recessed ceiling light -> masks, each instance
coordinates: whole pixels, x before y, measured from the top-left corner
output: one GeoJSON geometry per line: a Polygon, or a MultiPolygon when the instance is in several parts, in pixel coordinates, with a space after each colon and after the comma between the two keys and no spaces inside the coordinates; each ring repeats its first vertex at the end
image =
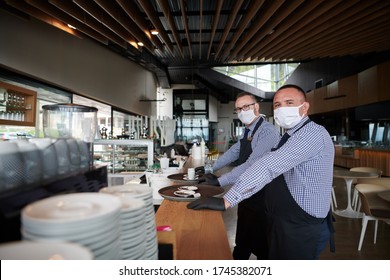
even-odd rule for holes
{"type": "Polygon", "coordinates": [[[150,31],[152,35],[158,35],[159,33],[157,29],[151,29],[150,31]]]}
{"type": "Polygon", "coordinates": [[[137,44],[142,47],[143,46],[145,45],[141,42],[138,42],[137,44]]]}

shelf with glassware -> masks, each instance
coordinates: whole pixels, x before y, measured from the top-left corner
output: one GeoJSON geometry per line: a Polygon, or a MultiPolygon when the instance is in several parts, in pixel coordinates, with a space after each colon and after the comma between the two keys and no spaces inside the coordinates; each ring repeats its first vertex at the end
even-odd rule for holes
{"type": "Polygon", "coordinates": [[[37,96],[36,92],[28,89],[24,88],[11,84],[0,81],[0,124],[7,125],[31,126],[35,126],[36,114],[36,102],[37,96]]]}

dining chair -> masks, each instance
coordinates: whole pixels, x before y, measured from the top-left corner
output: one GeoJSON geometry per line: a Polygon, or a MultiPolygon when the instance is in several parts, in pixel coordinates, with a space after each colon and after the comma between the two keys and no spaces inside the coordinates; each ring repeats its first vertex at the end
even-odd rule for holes
{"type": "Polygon", "coordinates": [[[338,206],[337,207],[337,202],[335,194],[335,190],[334,190],[336,186],[334,185],[332,186],[331,197],[331,208],[333,213],[337,208],[338,206]]]}
{"type": "MultiPolygon", "coordinates": [[[[350,171],[358,172],[362,172],[373,173],[378,175],[378,177],[381,177],[382,173],[382,170],[376,168],[370,167],[352,167],[354,168],[350,168],[350,171]]],[[[358,193],[355,188],[353,193],[352,200],[351,204],[355,211],[359,211],[360,206],[360,202],[358,193]]],[[[356,178],[352,181],[352,185],[355,186],[357,183],[358,182],[356,178]]]]}
{"type": "Polygon", "coordinates": [[[378,192],[390,190],[390,187],[371,184],[358,184],[354,187],[358,192],[360,199],[361,203],[361,207],[363,214],[362,224],[362,228],[358,247],[358,251],[361,250],[367,226],[368,222],[372,220],[375,221],[374,244],[376,244],[378,221],[382,220],[386,222],[390,222],[390,203],[379,197],[378,192]]]}

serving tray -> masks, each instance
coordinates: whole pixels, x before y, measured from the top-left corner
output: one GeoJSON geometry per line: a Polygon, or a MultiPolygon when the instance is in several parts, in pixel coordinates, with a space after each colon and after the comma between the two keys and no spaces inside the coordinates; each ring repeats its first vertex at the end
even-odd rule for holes
{"type": "Polygon", "coordinates": [[[224,189],[221,187],[214,186],[208,185],[197,185],[198,189],[197,188],[196,193],[200,193],[201,196],[198,198],[192,197],[194,196],[186,197],[180,197],[175,195],[174,192],[178,190],[179,190],[179,188],[185,186],[183,185],[173,185],[175,186],[170,186],[162,188],[158,191],[161,196],[166,199],[176,201],[187,201],[185,202],[193,201],[200,198],[212,197],[212,196],[216,197],[220,197],[224,194],[224,189]]]}

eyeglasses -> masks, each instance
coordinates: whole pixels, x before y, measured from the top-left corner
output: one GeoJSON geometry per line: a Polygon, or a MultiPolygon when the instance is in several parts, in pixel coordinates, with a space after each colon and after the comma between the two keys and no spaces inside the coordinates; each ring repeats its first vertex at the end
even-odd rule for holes
{"type": "Polygon", "coordinates": [[[256,102],[253,103],[244,105],[245,106],[235,108],[234,111],[234,112],[238,114],[239,112],[240,114],[241,110],[246,111],[248,111],[252,105],[256,104],[256,102]]]}

